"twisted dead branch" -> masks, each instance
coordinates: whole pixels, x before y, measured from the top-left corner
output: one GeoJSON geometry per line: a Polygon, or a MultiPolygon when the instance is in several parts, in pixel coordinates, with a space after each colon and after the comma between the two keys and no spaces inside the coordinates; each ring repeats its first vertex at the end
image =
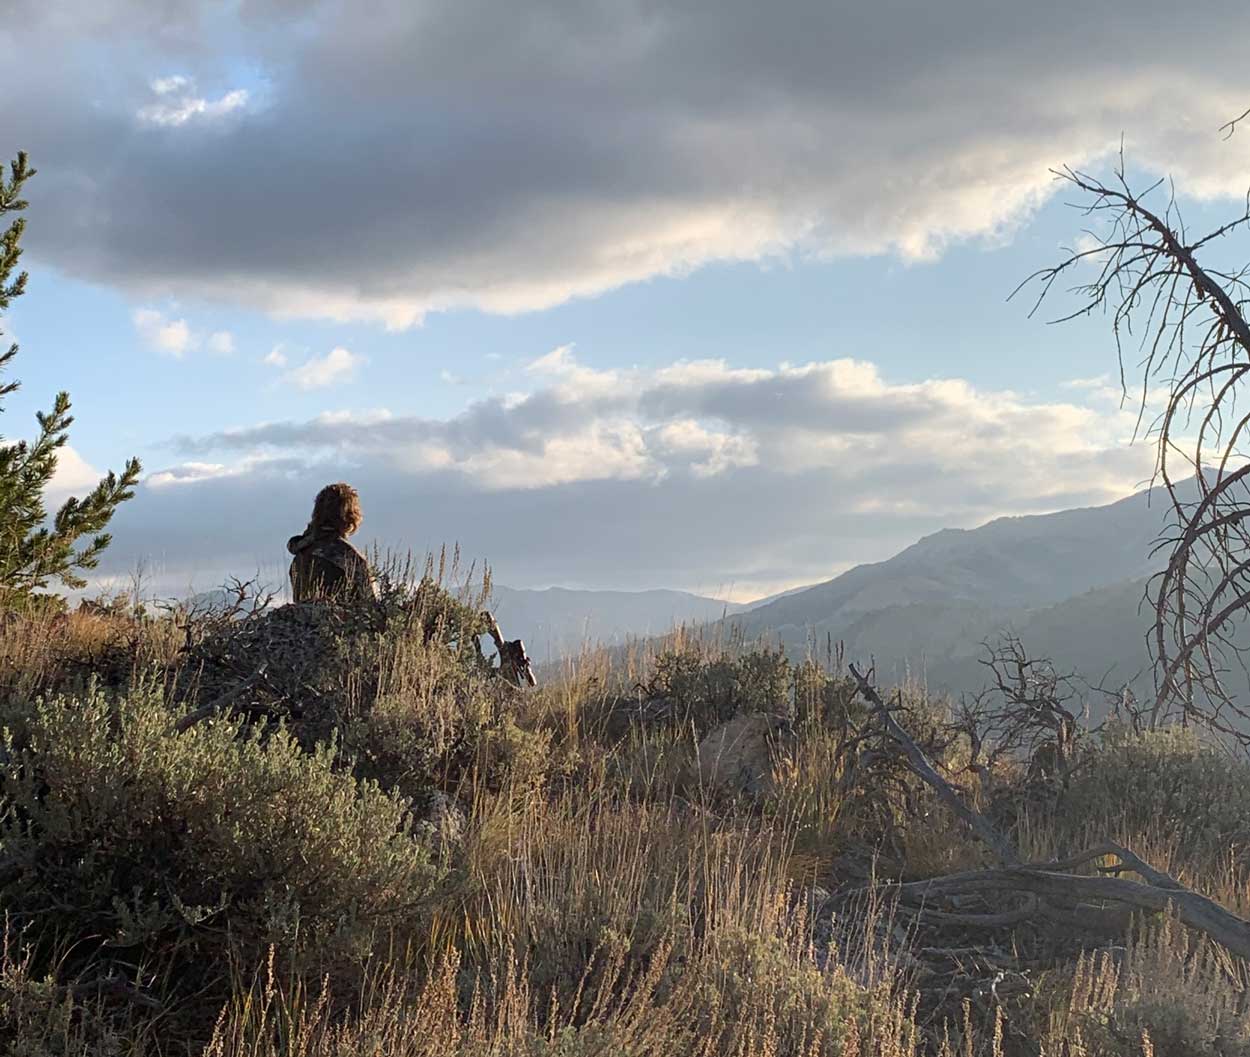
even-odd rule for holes
{"type": "Polygon", "coordinates": [[[1111,929],[1122,926],[1126,911],[1171,912],[1186,926],[1200,932],[1236,956],[1250,959],[1250,923],[1145,862],[1130,850],[1108,841],[1065,859],[1039,863],[1022,862],[1016,848],[982,815],[965,802],[893,716],[868,676],[852,665],[848,667],[875,719],[906,755],[912,769],[994,854],[1000,866],[879,887],[875,890],[895,896],[900,905],[936,923],[987,928],[1005,927],[1043,919],[1079,928],[1094,926],[1111,929]],[[1076,868],[1094,864],[1096,875],[1073,873],[1076,868]],[[972,913],[963,909],[974,901],[986,908],[972,913]],[[1134,874],[1141,880],[1131,880],[1124,874],[1134,874]],[[1004,900],[1015,904],[1003,908],[1004,900]]]}
{"type": "Polygon", "coordinates": [[[874,717],[879,719],[887,733],[907,755],[912,770],[934,790],[942,801],[1005,863],[1018,862],[1018,856],[1015,850],[984,817],[964,803],[915,742],[899,724],[870,681],[851,663],[849,670],[858,683],[859,691],[872,708],[874,717]]]}

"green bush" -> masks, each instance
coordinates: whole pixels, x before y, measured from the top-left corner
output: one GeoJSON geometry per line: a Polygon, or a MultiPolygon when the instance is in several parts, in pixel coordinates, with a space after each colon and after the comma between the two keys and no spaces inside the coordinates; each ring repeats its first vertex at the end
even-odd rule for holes
{"type": "Polygon", "coordinates": [[[1070,834],[1073,840],[1080,843],[1088,826],[1100,827],[1107,833],[1149,833],[1173,844],[1177,861],[1224,853],[1250,839],[1250,765],[1203,743],[1192,731],[1174,727],[1138,735],[1116,725],[1085,747],[1067,789],[1061,794],[1055,812],[1057,825],[1080,826],[1082,831],[1070,834]]]}
{"type": "Polygon", "coordinates": [[[78,965],[106,963],[147,987],[143,973],[156,974],[156,988],[170,994],[214,994],[237,972],[250,973],[273,945],[298,975],[333,972],[340,983],[351,980],[386,932],[412,924],[437,877],[428,849],[411,834],[406,802],[335,768],[332,745],[308,753],[282,731],[263,738],[228,721],[207,722],[178,735],[158,693],[137,691],[116,701],[98,693],[78,699],[60,698],[8,710],[0,767],[0,862],[10,864],[0,883],[0,909],[48,950],[58,936],[78,939],[72,957],[78,965]]]}
{"type": "Polygon", "coordinates": [[[747,652],[739,657],[709,658],[692,650],[674,650],[662,654],[655,660],[653,677],[646,688],[650,696],[666,700],[671,706],[670,714],[678,724],[688,729],[692,723],[699,737],[742,712],[763,712],[787,715],[793,714],[793,679],[789,662],[782,651],[765,648],[747,652]]]}

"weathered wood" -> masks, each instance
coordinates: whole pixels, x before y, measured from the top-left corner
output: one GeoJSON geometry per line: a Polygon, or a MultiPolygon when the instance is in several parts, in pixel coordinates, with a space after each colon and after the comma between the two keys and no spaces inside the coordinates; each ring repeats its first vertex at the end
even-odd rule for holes
{"type": "Polygon", "coordinates": [[[964,803],[948,782],[943,778],[929,759],[893,716],[870,681],[852,664],[848,669],[857,682],[860,694],[867,700],[881,720],[888,734],[906,753],[912,770],[936,791],[939,797],[995,854],[1003,864],[1019,863],[1019,855],[1011,844],[979,813],[964,803]]]}
{"type": "Polygon", "coordinates": [[[212,717],[227,705],[259,685],[264,680],[264,670],[262,669],[243,683],[231,688],[205,705],[181,717],[174,725],[173,730],[179,734],[212,717]]]}
{"type": "Polygon", "coordinates": [[[999,857],[1002,866],[875,887],[897,896],[900,902],[940,923],[997,928],[1035,918],[1086,924],[1101,913],[1111,922],[1122,916],[1125,908],[1153,912],[1172,911],[1183,925],[1202,933],[1234,955],[1250,960],[1250,921],[1242,919],[1208,897],[1188,889],[1171,876],[1149,865],[1132,851],[1109,841],[1064,859],[1041,863],[1021,863],[1014,847],[981,814],[969,808],[893,716],[870,681],[852,665],[848,668],[890,737],[906,752],[912,771],[934,789],[945,804],[999,857]],[[932,902],[968,895],[980,896],[991,908],[979,914],[932,907],[932,902]],[[1109,866],[1099,866],[1096,877],[1069,871],[1105,858],[1116,860],[1109,866]],[[1023,903],[1010,911],[993,907],[993,897],[1025,899],[1023,903]],[[1137,874],[1141,882],[1120,876],[1127,873],[1137,874]]]}

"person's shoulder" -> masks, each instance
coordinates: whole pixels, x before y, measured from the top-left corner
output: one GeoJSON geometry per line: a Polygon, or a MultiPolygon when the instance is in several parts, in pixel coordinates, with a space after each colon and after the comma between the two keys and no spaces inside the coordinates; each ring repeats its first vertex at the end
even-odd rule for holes
{"type": "Polygon", "coordinates": [[[349,541],[341,536],[318,544],[323,554],[343,559],[365,561],[364,555],[349,541]]]}
{"type": "Polygon", "coordinates": [[[344,543],[350,553],[363,565],[368,566],[368,560],[363,551],[348,541],[344,540],[344,543]]]}

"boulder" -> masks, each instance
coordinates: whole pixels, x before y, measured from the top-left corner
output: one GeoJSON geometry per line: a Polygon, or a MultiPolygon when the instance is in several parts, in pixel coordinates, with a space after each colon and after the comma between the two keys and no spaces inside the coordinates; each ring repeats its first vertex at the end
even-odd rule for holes
{"type": "Polygon", "coordinates": [[[792,737],[790,722],[786,717],[763,713],[746,713],[737,716],[711,731],[698,746],[692,779],[701,789],[732,795],[760,796],[768,794],[773,788],[773,767],[779,750],[792,737]]]}

